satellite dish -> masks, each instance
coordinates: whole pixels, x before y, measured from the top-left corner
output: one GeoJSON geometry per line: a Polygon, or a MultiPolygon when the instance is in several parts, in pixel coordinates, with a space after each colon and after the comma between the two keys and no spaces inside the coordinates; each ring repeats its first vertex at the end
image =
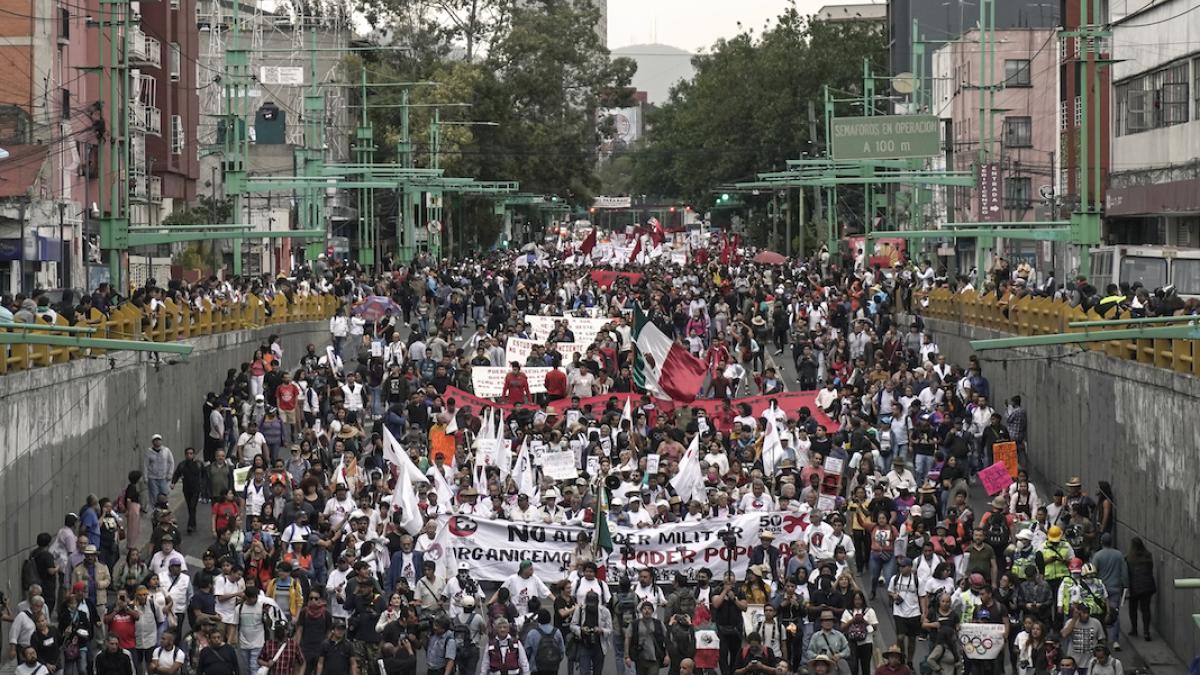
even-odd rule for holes
{"type": "Polygon", "coordinates": [[[910,94],[916,89],[916,78],[911,72],[903,72],[892,78],[892,88],[898,94],[905,95],[910,94]]]}

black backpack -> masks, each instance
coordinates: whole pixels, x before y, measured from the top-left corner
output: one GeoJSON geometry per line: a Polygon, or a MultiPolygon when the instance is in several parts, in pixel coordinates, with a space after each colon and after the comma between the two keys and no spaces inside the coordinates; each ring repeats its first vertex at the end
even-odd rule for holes
{"type": "Polygon", "coordinates": [[[22,592],[27,591],[32,585],[41,585],[42,581],[35,558],[36,550],[23,561],[20,572],[21,578],[22,592]]]}
{"type": "Polygon", "coordinates": [[[985,539],[988,544],[994,548],[1003,548],[1008,546],[1011,534],[1007,521],[1004,515],[993,512],[988,515],[987,522],[985,526],[985,539]]]}
{"type": "Polygon", "coordinates": [[[456,648],[457,658],[465,662],[472,662],[479,653],[478,644],[472,639],[470,625],[470,617],[466,623],[456,619],[453,623],[452,630],[453,638],[456,648]]]}
{"type": "Polygon", "coordinates": [[[543,631],[540,627],[534,628],[541,636],[535,651],[532,666],[533,670],[541,672],[557,672],[559,665],[563,660],[564,655],[555,638],[558,631],[552,627],[549,633],[543,631]]]}

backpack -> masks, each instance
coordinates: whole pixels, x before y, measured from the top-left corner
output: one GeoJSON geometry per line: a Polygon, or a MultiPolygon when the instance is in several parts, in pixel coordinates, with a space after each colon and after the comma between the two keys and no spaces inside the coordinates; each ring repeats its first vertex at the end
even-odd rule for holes
{"type": "Polygon", "coordinates": [[[1006,518],[1002,515],[998,516],[989,513],[985,527],[985,539],[988,544],[994,548],[1003,548],[1008,546],[1011,534],[1006,518]]]}
{"type": "Polygon", "coordinates": [[[869,631],[869,627],[862,614],[854,615],[847,629],[845,636],[851,643],[858,644],[868,639],[869,631]]]}
{"type": "Polygon", "coordinates": [[[540,628],[535,628],[541,636],[536,648],[532,665],[534,670],[544,672],[551,671],[556,672],[564,656],[557,642],[554,638],[557,630],[552,628],[549,633],[543,632],[540,628]]]}
{"type": "Polygon", "coordinates": [[[475,659],[479,652],[478,646],[475,640],[472,639],[470,625],[470,619],[466,622],[455,620],[452,627],[453,638],[456,648],[457,658],[467,663],[471,662],[475,659]]]}
{"type": "Polygon", "coordinates": [[[27,591],[32,585],[42,585],[42,580],[35,559],[36,550],[23,561],[20,571],[22,590],[27,591]]]}

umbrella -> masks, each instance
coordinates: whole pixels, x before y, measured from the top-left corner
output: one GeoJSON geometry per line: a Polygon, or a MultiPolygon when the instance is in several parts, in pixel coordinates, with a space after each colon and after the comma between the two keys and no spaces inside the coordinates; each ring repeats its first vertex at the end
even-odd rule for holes
{"type": "Polygon", "coordinates": [[[377,322],[386,315],[393,314],[399,314],[402,310],[397,304],[388,297],[373,295],[369,296],[353,308],[352,313],[367,321],[377,322]]]}
{"type": "Polygon", "coordinates": [[[762,251],[751,260],[755,263],[773,265],[782,265],[786,263],[786,258],[781,254],[771,251],[762,251]]]}

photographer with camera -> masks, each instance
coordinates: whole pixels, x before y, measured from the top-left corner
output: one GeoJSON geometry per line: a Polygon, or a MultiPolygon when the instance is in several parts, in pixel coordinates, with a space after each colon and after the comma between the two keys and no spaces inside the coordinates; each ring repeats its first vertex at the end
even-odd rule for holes
{"type": "Polygon", "coordinates": [[[465,614],[477,607],[485,606],[484,597],[477,582],[470,576],[470,567],[464,563],[459,565],[456,576],[447,582],[442,595],[449,600],[449,605],[446,609],[449,616],[453,619],[463,620],[465,614]],[[464,600],[468,597],[474,598],[474,602],[470,608],[465,607],[464,600]]]}
{"type": "Polygon", "coordinates": [[[744,628],[743,613],[749,606],[744,594],[737,583],[735,575],[728,571],[724,576],[723,584],[717,593],[710,596],[713,618],[720,643],[719,661],[723,673],[731,672],[736,666],[736,661],[742,645],[742,637],[744,628]]]}
{"type": "Polygon", "coordinates": [[[600,603],[600,596],[594,591],[588,591],[581,603],[576,605],[570,621],[570,630],[576,639],[577,651],[577,659],[580,675],[598,675],[602,673],[610,638],[613,634],[613,618],[609,608],[600,603]]]}

